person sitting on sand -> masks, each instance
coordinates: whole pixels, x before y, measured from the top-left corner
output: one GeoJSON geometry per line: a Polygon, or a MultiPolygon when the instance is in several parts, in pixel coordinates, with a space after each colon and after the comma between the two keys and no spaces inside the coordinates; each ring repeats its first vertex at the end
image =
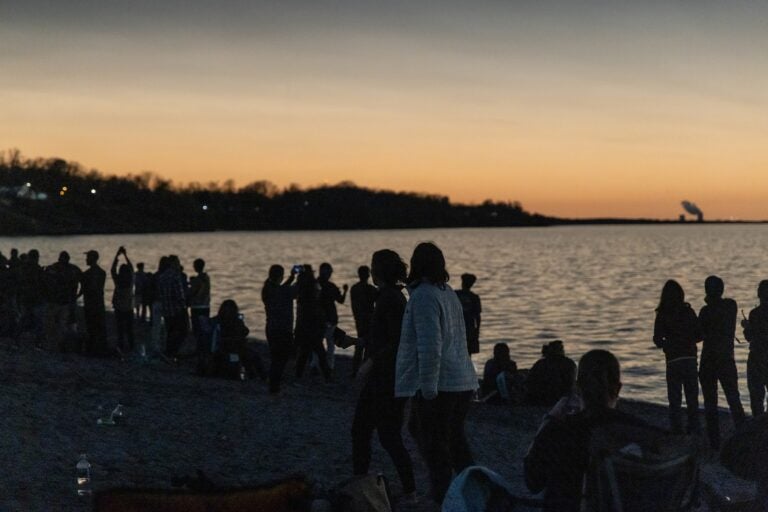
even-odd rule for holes
{"type": "Polygon", "coordinates": [[[526,382],[526,403],[534,405],[552,406],[564,396],[568,395],[572,392],[576,373],[576,366],[573,360],[565,356],[562,340],[555,340],[542,346],[542,359],[536,362],[531,369],[526,382]]]}
{"type": "Polygon", "coordinates": [[[211,323],[211,346],[212,364],[209,371],[211,375],[240,379],[257,376],[263,380],[266,377],[261,360],[257,353],[247,347],[247,337],[250,332],[244,321],[237,304],[234,300],[229,299],[222,302],[217,315],[211,323]]]}
{"type": "Polygon", "coordinates": [[[561,399],[545,418],[544,423],[537,434],[524,460],[524,469],[526,485],[531,492],[538,493],[543,490],[548,512],[579,512],[583,479],[589,462],[590,437],[595,428],[612,424],[623,424],[648,427],[642,420],[616,410],[621,384],[619,362],[611,352],[604,350],[591,350],[579,360],[577,386],[584,409],[570,415],[568,409],[570,402],[567,398],[561,399]]]}
{"type": "Polygon", "coordinates": [[[518,371],[516,362],[511,360],[509,346],[505,343],[498,343],[494,345],[493,357],[485,363],[481,388],[481,396],[485,402],[497,404],[506,402],[519,403],[523,398],[523,383],[518,371]]]}

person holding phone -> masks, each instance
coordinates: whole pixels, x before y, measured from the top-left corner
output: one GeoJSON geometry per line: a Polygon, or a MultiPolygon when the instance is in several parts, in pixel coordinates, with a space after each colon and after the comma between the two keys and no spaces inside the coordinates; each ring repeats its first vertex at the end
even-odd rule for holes
{"type": "Polygon", "coordinates": [[[293,327],[294,318],[293,311],[293,302],[296,297],[297,288],[293,285],[295,278],[299,271],[296,264],[292,268],[289,278],[283,282],[285,269],[280,265],[272,265],[269,270],[268,278],[264,283],[261,293],[266,315],[266,337],[270,353],[269,386],[270,393],[275,394],[279,393],[283,371],[294,350],[293,327]]]}

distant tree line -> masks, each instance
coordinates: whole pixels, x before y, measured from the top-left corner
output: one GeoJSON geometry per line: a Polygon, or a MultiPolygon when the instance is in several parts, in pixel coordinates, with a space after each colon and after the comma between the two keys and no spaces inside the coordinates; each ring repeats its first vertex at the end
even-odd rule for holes
{"type": "Polygon", "coordinates": [[[140,233],[149,232],[234,230],[367,229],[509,226],[539,226],[551,224],[555,219],[527,213],[519,203],[487,201],[479,205],[451,204],[448,197],[362,188],[350,182],[304,189],[294,184],[282,190],[268,181],[257,181],[239,188],[230,180],[223,183],[176,185],[151,173],[121,177],[104,175],[59,158],[24,158],[17,149],[0,153],[0,234],[140,233]]]}

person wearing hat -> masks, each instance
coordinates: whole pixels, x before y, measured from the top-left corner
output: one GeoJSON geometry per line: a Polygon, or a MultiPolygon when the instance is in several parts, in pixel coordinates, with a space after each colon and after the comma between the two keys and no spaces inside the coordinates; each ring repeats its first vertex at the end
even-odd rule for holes
{"type": "Polygon", "coordinates": [[[106,278],[106,272],[98,265],[99,253],[95,250],[90,250],[86,253],[86,263],[88,267],[81,275],[79,296],[83,296],[84,312],[87,335],[86,352],[91,355],[104,355],[107,350],[107,343],[104,294],[104,289],[106,278]]]}
{"type": "Polygon", "coordinates": [[[466,273],[461,275],[462,286],[461,290],[456,291],[462,306],[466,330],[467,344],[467,348],[470,355],[479,353],[479,337],[481,318],[481,302],[479,296],[471,291],[472,286],[475,284],[477,277],[473,274],[466,273]]]}
{"type": "Polygon", "coordinates": [[[738,388],[738,376],[734,356],[734,343],[738,305],[732,298],[723,298],[724,286],[722,279],[713,275],[705,280],[706,305],[700,310],[699,319],[702,331],[703,344],[699,370],[699,379],[704,400],[707,433],[711,447],[716,450],[720,448],[720,440],[717,385],[719,381],[723,389],[734,422],[737,427],[744,421],[745,416],[738,388]]]}

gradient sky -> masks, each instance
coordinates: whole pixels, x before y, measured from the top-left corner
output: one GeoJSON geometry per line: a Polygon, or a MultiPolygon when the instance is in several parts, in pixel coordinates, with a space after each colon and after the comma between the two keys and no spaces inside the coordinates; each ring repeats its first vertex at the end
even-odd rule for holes
{"type": "Polygon", "coordinates": [[[563,216],[677,217],[683,198],[696,202],[709,218],[768,218],[768,9],[766,2],[692,0],[630,1],[399,0],[157,1],[0,0],[0,148],[18,147],[26,156],[59,156],[108,173],[125,174],[149,170],[181,182],[235,179],[238,185],[265,178],[282,186],[294,182],[306,185],[350,180],[365,186],[446,194],[456,201],[519,200],[528,210],[563,216]]]}

